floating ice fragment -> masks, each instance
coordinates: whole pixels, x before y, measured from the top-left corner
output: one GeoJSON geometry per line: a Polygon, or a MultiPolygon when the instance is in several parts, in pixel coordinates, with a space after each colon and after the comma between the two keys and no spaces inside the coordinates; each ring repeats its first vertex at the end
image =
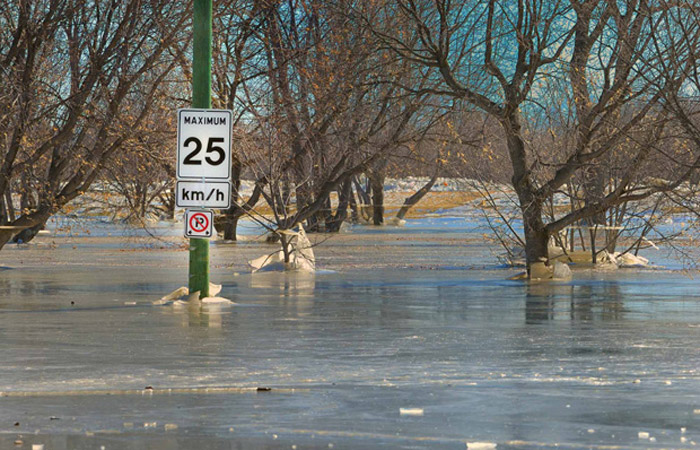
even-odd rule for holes
{"type": "Polygon", "coordinates": [[[489,442],[467,442],[466,444],[466,448],[472,450],[485,450],[494,449],[497,447],[497,443],[489,442]]]}
{"type": "Polygon", "coordinates": [[[176,430],[178,427],[178,425],[169,423],[164,425],[164,429],[165,431],[169,431],[176,430]]]}
{"type": "Polygon", "coordinates": [[[424,409],[422,408],[400,408],[400,415],[413,416],[423,416],[424,414],[424,409]]]}
{"type": "Polygon", "coordinates": [[[587,432],[590,434],[592,434],[596,432],[596,430],[591,428],[592,429],[588,429],[587,432]]]}
{"type": "Polygon", "coordinates": [[[649,432],[645,432],[642,431],[638,432],[638,438],[641,439],[649,439],[650,435],[649,432]]]}
{"type": "Polygon", "coordinates": [[[209,285],[209,295],[210,297],[214,297],[221,292],[222,288],[222,285],[218,285],[210,282],[209,285]]]}
{"type": "Polygon", "coordinates": [[[228,299],[221,297],[206,297],[202,299],[201,300],[202,304],[215,305],[231,305],[235,304],[234,302],[228,299]]]}
{"type": "Polygon", "coordinates": [[[680,429],[681,433],[686,433],[687,429],[686,427],[681,427],[680,429]]]}
{"type": "Polygon", "coordinates": [[[387,225],[396,226],[400,227],[405,226],[406,222],[404,219],[400,219],[397,217],[391,217],[393,218],[388,219],[386,223],[387,225]]]}
{"type": "Polygon", "coordinates": [[[680,442],[682,443],[686,443],[688,441],[687,437],[683,436],[680,437],[680,442]]]}
{"type": "Polygon", "coordinates": [[[654,437],[650,437],[649,440],[651,442],[656,442],[656,438],[654,437]]]}
{"type": "Polygon", "coordinates": [[[134,427],[134,423],[132,422],[125,422],[123,425],[124,428],[127,429],[132,429],[134,427]]]}
{"type": "Polygon", "coordinates": [[[44,444],[32,444],[32,450],[44,450],[44,444]]]}
{"type": "Polygon", "coordinates": [[[668,380],[667,380],[663,383],[667,385],[672,385],[672,381],[668,380]]]}
{"type": "Polygon", "coordinates": [[[152,303],[157,304],[163,304],[175,300],[179,299],[189,294],[189,289],[186,287],[180,287],[167,295],[163,297],[159,300],[152,303]]]}
{"type": "Polygon", "coordinates": [[[700,409],[694,409],[693,412],[695,414],[700,414],[700,409]]]}

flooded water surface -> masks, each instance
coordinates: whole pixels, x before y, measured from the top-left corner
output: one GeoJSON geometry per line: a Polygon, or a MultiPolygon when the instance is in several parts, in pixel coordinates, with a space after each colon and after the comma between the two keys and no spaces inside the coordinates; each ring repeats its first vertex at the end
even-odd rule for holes
{"type": "Polygon", "coordinates": [[[0,448],[26,448],[43,443],[46,449],[289,448],[554,448],[694,448],[700,437],[700,277],[676,270],[575,270],[572,282],[530,284],[505,280],[517,271],[501,268],[479,234],[431,223],[399,229],[364,228],[323,241],[316,249],[320,271],[315,274],[250,274],[244,263],[275,248],[248,238],[236,244],[215,243],[212,247],[212,280],[223,285],[222,295],[238,303],[229,309],[156,306],[151,302],[187,282],[187,250],[176,238],[155,244],[140,237],[42,237],[37,245],[3,248],[0,278],[0,448]]]}

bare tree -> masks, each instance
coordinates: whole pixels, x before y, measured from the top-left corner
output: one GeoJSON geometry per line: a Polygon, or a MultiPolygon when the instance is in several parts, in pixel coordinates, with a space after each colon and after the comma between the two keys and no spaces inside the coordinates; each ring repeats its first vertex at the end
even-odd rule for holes
{"type": "MultiPolygon", "coordinates": [[[[103,170],[138,133],[152,109],[157,93],[175,64],[165,53],[169,42],[178,39],[187,22],[186,7],[164,0],[97,1],[88,3],[75,0],[11,0],[0,6],[0,20],[3,24],[0,34],[0,70],[2,74],[2,116],[0,120],[1,153],[0,178],[0,196],[9,200],[4,207],[11,207],[12,194],[28,186],[34,186],[35,202],[26,210],[20,211],[8,225],[21,228],[41,226],[50,216],[86,191],[103,170]]],[[[13,231],[0,230],[0,247],[10,239],[13,231]]]]}
{"type": "MultiPolygon", "coordinates": [[[[643,63],[657,64],[676,55],[652,47],[652,31],[664,15],[686,9],[682,3],[641,0],[630,1],[623,10],[616,1],[519,1],[512,3],[495,1],[453,2],[446,0],[399,0],[387,3],[380,19],[372,18],[376,33],[397,55],[422,67],[441,79],[440,87],[426,89],[431,93],[461,99],[470,103],[498,121],[507,147],[512,173],[511,182],[518,198],[524,229],[527,264],[547,260],[549,238],[568,226],[588,218],[593,218],[618,205],[647,198],[658,192],[673,190],[679,180],[663,185],[639,185],[633,182],[652,154],[658,155],[658,138],[662,137],[665,119],[659,111],[661,97],[680,79],[668,80],[657,71],[649,72],[643,63]],[[627,154],[626,163],[614,189],[602,189],[593,181],[588,183],[584,203],[565,214],[545,223],[544,208],[546,201],[584,171],[588,171],[594,180],[600,180],[592,166],[601,166],[609,154],[621,155],[621,145],[644,126],[657,129],[650,142],[642,142],[627,154]],[[531,137],[544,117],[557,108],[568,108],[572,115],[567,144],[562,153],[554,154],[533,145],[531,137]],[[558,91],[548,91],[546,80],[555,80],[558,91]],[[407,21],[411,23],[410,29],[400,25],[407,21]]],[[[403,89],[422,95],[427,90],[404,84],[403,89]]]]}
{"type": "MultiPolygon", "coordinates": [[[[364,23],[346,16],[347,2],[322,2],[311,0],[298,2],[263,2],[260,32],[256,37],[262,45],[266,69],[264,78],[246,81],[241,87],[242,97],[246,98],[248,145],[243,153],[244,162],[255,175],[257,190],[269,206],[274,229],[285,230],[305,221],[310,230],[337,231],[351,204],[352,178],[379,165],[388,152],[415,138],[419,111],[425,107],[424,97],[400,95],[386,78],[408,76],[407,63],[390,59],[373,45],[371,33],[364,23]],[[331,196],[335,192],[337,203],[334,213],[331,196]]],[[[430,124],[428,109],[420,119],[423,124],[430,124]]]]}

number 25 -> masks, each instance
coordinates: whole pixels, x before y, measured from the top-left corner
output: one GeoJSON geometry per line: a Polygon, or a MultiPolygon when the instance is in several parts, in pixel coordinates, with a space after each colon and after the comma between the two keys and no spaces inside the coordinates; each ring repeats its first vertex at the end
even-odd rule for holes
{"type": "MultiPolygon", "coordinates": [[[[215,160],[209,156],[204,157],[207,163],[215,166],[221,164],[225,159],[225,152],[223,148],[214,144],[222,144],[225,140],[221,137],[213,137],[208,139],[206,154],[214,153],[218,156],[215,160]]],[[[183,164],[188,165],[201,165],[203,161],[194,158],[198,155],[202,148],[202,143],[197,137],[190,137],[184,141],[184,147],[189,147],[190,143],[194,143],[194,150],[185,157],[183,164]]]]}

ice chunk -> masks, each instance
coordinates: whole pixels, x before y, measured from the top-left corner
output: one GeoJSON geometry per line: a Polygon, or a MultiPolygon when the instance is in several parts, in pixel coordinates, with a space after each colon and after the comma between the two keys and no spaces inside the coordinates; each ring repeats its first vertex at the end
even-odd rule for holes
{"type": "Polygon", "coordinates": [[[217,305],[231,305],[235,304],[235,303],[228,299],[221,297],[206,297],[202,299],[201,300],[202,304],[217,305]]]}
{"type": "Polygon", "coordinates": [[[548,266],[543,262],[537,262],[530,264],[530,279],[548,279],[552,278],[552,267],[548,266]]]}
{"type": "Polygon", "coordinates": [[[472,450],[487,450],[494,449],[497,447],[497,443],[491,442],[467,442],[466,444],[466,448],[472,450]]]}
{"type": "Polygon", "coordinates": [[[397,218],[399,217],[392,217],[386,221],[386,224],[389,225],[394,226],[401,227],[405,226],[406,222],[406,220],[402,219],[397,218]]]}
{"type": "Polygon", "coordinates": [[[425,411],[421,408],[400,408],[400,415],[411,416],[423,416],[425,411]]]}
{"type": "Polygon", "coordinates": [[[603,251],[598,259],[600,264],[606,264],[618,267],[645,267],[649,266],[649,260],[641,256],[628,253],[622,253],[616,252],[611,254],[606,251],[603,251]]]}
{"type": "Polygon", "coordinates": [[[315,256],[310,242],[306,235],[303,227],[300,223],[298,232],[287,230],[278,231],[289,239],[289,261],[285,263],[283,250],[249,261],[253,273],[260,271],[280,271],[295,270],[307,272],[315,272],[315,256]]]}
{"type": "Polygon", "coordinates": [[[556,260],[553,264],[553,279],[563,280],[567,280],[572,278],[572,273],[568,265],[560,262],[556,260]]]}
{"type": "Polygon", "coordinates": [[[649,265],[649,260],[643,257],[629,253],[622,253],[624,254],[614,253],[617,263],[619,267],[645,267],[649,265]]]}
{"type": "Polygon", "coordinates": [[[213,297],[220,293],[222,289],[222,286],[210,282],[209,285],[209,297],[213,297]]]}
{"type": "Polygon", "coordinates": [[[640,431],[639,433],[638,431],[638,438],[641,439],[649,439],[650,435],[649,432],[640,431]]]}
{"type": "Polygon", "coordinates": [[[169,423],[164,425],[164,430],[166,431],[170,431],[175,430],[179,427],[175,424],[173,424],[169,423]]]}
{"type": "Polygon", "coordinates": [[[158,300],[152,303],[156,305],[161,305],[172,301],[177,300],[189,294],[189,289],[186,287],[180,287],[158,300]]]}

